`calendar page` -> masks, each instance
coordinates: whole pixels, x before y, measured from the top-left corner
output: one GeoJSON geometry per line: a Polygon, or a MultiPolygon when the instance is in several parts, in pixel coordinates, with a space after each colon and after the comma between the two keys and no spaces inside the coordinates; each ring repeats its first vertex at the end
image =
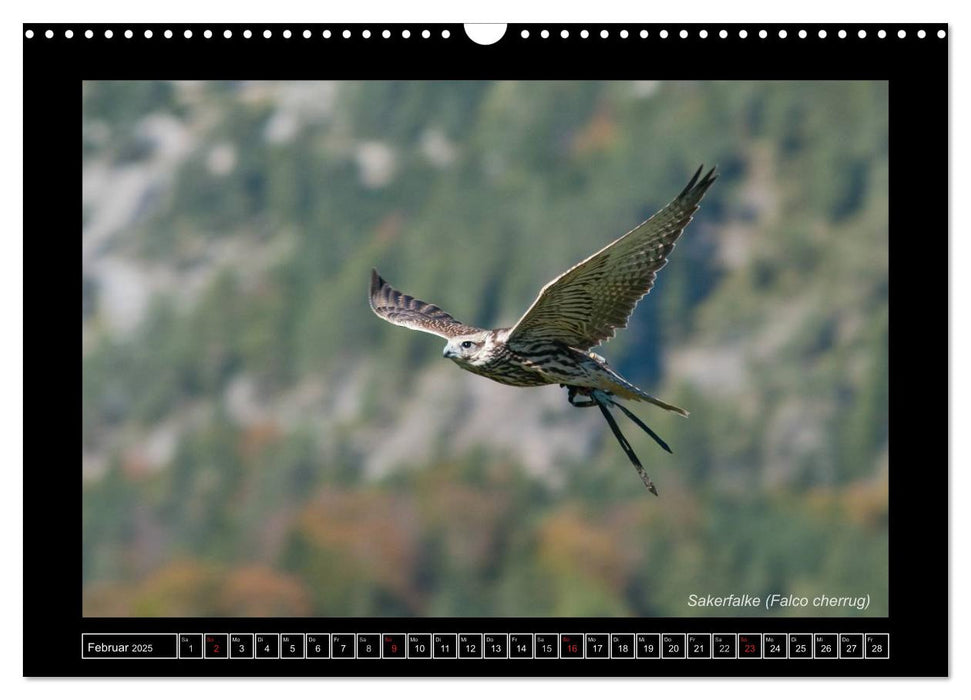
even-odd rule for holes
{"type": "Polygon", "coordinates": [[[712,24],[348,25],[284,24],[25,25],[25,238],[44,310],[32,316],[44,343],[65,355],[40,373],[45,414],[68,477],[25,463],[26,513],[51,504],[69,536],[27,548],[26,607],[51,621],[24,634],[63,633],[63,650],[28,654],[28,675],[432,675],[946,675],[946,660],[917,645],[911,631],[946,625],[947,459],[942,423],[947,370],[928,353],[934,327],[943,335],[945,276],[928,269],[947,244],[947,25],[718,25],[712,24]]]}

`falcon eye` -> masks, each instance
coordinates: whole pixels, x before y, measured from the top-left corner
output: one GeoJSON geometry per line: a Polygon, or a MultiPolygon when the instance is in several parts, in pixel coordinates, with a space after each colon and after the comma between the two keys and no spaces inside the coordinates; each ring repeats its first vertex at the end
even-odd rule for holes
{"type": "Polygon", "coordinates": [[[461,347],[465,349],[469,349],[472,347],[473,343],[470,341],[464,341],[461,343],[461,347]]]}

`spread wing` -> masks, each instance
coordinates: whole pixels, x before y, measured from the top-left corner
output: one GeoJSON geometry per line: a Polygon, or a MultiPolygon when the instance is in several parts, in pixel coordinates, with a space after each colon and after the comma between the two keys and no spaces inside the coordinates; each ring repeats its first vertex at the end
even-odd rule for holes
{"type": "Polygon", "coordinates": [[[651,290],[657,273],[664,265],[677,240],[697,209],[701,199],[716,178],[713,167],[702,179],[700,167],[687,186],[671,203],[634,229],[547,284],[528,310],[511,330],[507,342],[512,346],[539,341],[557,341],[582,350],[588,350],[612,337],[616,329],[626,327],[631,313],[640,299],[651,290]]]}
{"type": "Polygon", "coordinates": [[[393,324],[447,338],[475,333],[481,330],[461,323],[438,307],[406,295],[392,287],[373,268],[371,276],[369,299],[370,307],[377,315],[393,324]]]}

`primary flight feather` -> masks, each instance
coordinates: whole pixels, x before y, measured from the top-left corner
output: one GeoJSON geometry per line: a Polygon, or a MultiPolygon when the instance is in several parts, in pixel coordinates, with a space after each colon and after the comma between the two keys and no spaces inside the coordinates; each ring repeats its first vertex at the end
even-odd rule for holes
{"type": "Polygon", "coordinates": [[[671,448],[615,398],[644,401],[685,416],[688,412],[644,392],[611,369],[603,358],[589,350],[613,337],[617,329],[626,327],[637,302],[651,290],[657,275],[711,184],[717,179],[713,168],[702,177],[700,167],[689,183],[675,199],[649,219],[545,285],[531,306],[512,328],[488,330],[462,324],[436,305],[420,301],[393,288],[373,269],[369,293],[370,306],[377,315],[394,324],[444,337],[448,341],[442,354],[462,368],[504,384],[523,387],[559,384],[568,389],[568,402],[577,407],[598,406],[647,488],[656,495],[657,490],[610,413],[610,405],[621,409],[667,451],[671,448]]]}

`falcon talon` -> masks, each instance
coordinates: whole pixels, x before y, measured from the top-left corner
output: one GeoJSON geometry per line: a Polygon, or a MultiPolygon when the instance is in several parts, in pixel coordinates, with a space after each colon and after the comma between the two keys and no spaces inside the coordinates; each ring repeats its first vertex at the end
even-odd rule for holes
{"type": "Polygon", "coordinates": [[[568,390],[568,402],[575,407],[598,406],[611,429],[649,491],[657,495],[657,490],[612,416],[609,406],[616,406],[669,453],[671,449],[655,432],[616,399],[643,401],[686,417],[689,412],[646,393],[609,367],[605,359],[591,350],[613,337],[617,329],[625,328],[638,301],[651,291],[658,271],[667,263],[667,258],[716,177],[714,167],[703,176],[701,166],[680,194],[672,202],[644,222],[545,285],[523,316],[510,328],[488,330],[462,324],[440,308],[395,290],[373,268],[369,291],[369,305],[376,314],[391,323],[446,338],[443,356],[466,370],[510,386],[528,387],[558,384],[568,390]]]}

